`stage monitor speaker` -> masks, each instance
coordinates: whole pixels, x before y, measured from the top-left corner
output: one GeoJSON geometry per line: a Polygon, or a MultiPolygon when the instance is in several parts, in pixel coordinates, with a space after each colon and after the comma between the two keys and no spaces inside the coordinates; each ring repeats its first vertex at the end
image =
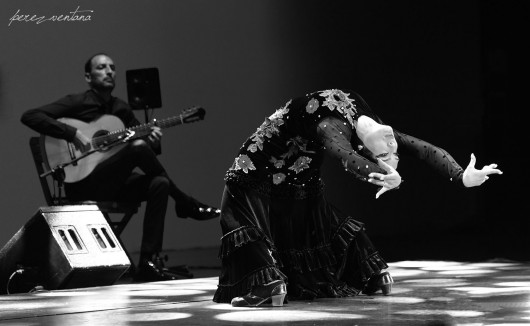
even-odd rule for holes
{"type": "Polygon", "coordinates": [[[133,110],[144,110],[158,108],[162,107],[161,100],[161,95],[158,68],[143,68],[145,69],[126,70],[126,76],[128,97],[128,101],[133,110]]]}
{"type": "Polygon", "coordinates": [[[103,215],[96,205],[71,205],[67,206],[52,206],[39,208],[35,214],[8,242],[0,251],[0,293],[7,293],[26,292],[37,286],[41,286],[46,290],[78,288],[96,286],[112,285],[124,274],[131,265],[130,261],[103,215]]]}

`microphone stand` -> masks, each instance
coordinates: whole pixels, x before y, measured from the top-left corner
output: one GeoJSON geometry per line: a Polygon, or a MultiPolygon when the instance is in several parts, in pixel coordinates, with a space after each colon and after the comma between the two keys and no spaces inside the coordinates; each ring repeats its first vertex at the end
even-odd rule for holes
{"type": "Polygon", "coordinates": [[[63,183],[64,185],[65,175],[64,168],[68,166],[72,165],[76,163],[80,160],[96,152],[101,151],[105,151],[123,143],[125,143],[135,135],[135,131],[130,130],[126,130],[126,137],[119,137],[114,141],[112,143],[103,145],[85,152],[81,155],[67,162],[59,164],[53,168],[46,172],[41,174],[40,177],[43,178],[47,177],[49,175],[53,175],[54,180],[56,180],[58,185],[59,192],[58,196],[59,200],[58,204],[61,205],[62,191],[63,183]]]}

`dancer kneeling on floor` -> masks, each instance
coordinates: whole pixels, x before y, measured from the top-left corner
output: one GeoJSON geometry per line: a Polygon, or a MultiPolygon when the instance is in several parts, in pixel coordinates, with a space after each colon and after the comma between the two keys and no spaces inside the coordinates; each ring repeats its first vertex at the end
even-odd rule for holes
{"type": "Polygon", "coordinates": [[[423,160],[435,170],[459,186],[468,187],[480,186],[491,174],[502,174],[495,164],[486,165],[480,170],[476,170],[474,155],[465,170],[443,149],[411,136],[399,132],[382,122],[361,97],[353,91],[332,89],[312,93],[290,100],[275,112],[246,140],[225,177],[226,182],[221,205],[221,225],[223,234],[220,251],[222,266],[218,287],[213,299],[217,303],[230,303],[234,306],[256,306],[272,300],[273,305],[282,306],[287,292],[291,300],[311,299],[323,297],[341,297],[375,293],[381,290],[385,295],[390,293],[393,280],[386,270],[388,266],[367,237],[362,223],[340,212],[324,198],[320,171],[324,155],[329,154],[339,159],[345,169],[358,179],[380,187],[376,194],[376,198],[389,190],[397,188],[403,180],[396,170],[398,163],[398,146],[401,153],[423,160]]]}

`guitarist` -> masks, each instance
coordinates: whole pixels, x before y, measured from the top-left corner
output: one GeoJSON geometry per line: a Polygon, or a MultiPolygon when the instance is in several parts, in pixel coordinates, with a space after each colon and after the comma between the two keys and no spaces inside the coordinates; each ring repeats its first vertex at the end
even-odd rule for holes
{"type": "MultiPolygon", "coordinates": [[[[136,281],[145,282],[176,279],[176,275],[169,272],[157,257],[162,248],[165,216],[169,197],[174,198],[177,217],[199,220],[208,220],[219,216],[220,210],[204,204],[179,190],[156,157],[160,152],[161,128],[154,126],[148,136],[131,141],[120,151],[98,164],[88,176],[78,181],[64,184],[66,195],[70,200],[119,201],[139,202],[146,201],[140,259],[135,277],[136,281]],[[144,173],[132,172],[137,167],[144,173]]],[[[114,61],[105,53],[99,53],[89,58],[85,65],[85,79],[89,86],[88,90],[82,93],[68,95],[50,104],[26,111],[21,118],[21,122],[38,133],[70,142],[79,150],[90,148],[90,138],[80,130],[56,119],[63,118],[72,118],[88,123],[96,120],[103,115],[113,115],[118,117],[127,128],[141,124],[135,117],[131,108],[126,102],[112,95],[115,85],[116,74],[114,61]]]]}

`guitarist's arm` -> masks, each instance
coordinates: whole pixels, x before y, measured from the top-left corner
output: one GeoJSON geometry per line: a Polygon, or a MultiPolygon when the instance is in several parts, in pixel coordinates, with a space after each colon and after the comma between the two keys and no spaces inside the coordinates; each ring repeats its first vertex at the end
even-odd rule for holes
{"type": "Polygon", "coordinates": [[[82,152],[83,152],[87,151],[91,149],[91,142],[89,138],[80,131],[82,130],[77,129],[76,134],[72,142],[76,148],[82,152]]]}
{"type": "MultiPolygon", "coordinates": [[[[82,93],[68,95],[52,103],[26,111],[21,118],[22,123],[38,133],[72,142],[79,149],[86,148],[90,148],[89,144],[90,140],[73,126],[67,124],[57,120],[58,118],[68,117],[77,119],[93,117],[97,117],[100,113],[96,106],[91,110],[87,110],[86,104],[90,104],[94,102],[90,95],[90,91],[82,93]]],[[[141,124],[134,115],[128,104],[119,98],[113,98],[117,102],[114,104],[115,112],[112,113],[119,117],[123,122],[126,127],[132,127],[141,124]]],[[[144,140],[149,143],[156,154],[161,154],[160,139],[162,135],[159,129],[158,132],[154,131],[150,136],[145,136],[144,140]]]]}
{"type": "Polygon", "coordinates": [[[71,116],[72,107],[75,108],[79,101],[78,96],[68,95],[52,103],[24,112],[21,118],[21,122],[36,132],[60,139],[64,139],[68,141],[73,141],[76,136],[77,129],[74,127],[56,120],[62,117],[71,116]]]}

